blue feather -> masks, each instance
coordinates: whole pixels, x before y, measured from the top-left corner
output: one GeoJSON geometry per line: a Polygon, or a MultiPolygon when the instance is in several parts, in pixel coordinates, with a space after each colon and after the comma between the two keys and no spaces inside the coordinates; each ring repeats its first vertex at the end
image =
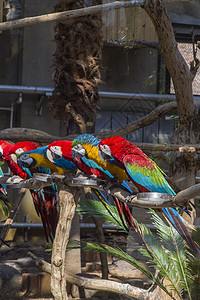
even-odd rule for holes
{"type": "Polygon", "coordinates": [[[98,146],[101,140],[98,138],[90,134],[85,134],[81,135],[74,139],[72,146],[72,147],[77,144],[86,144],[84,143],[89,144],[94,146],[98,146]]]}

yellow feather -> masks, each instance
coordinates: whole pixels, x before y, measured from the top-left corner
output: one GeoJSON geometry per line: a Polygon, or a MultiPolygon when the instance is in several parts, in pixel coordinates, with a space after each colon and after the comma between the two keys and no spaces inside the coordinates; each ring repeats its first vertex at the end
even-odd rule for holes
{"type": "Polygon", "coordinates": [[[123,181],[127,179],[127,175],[124,169],[123,169],[116,165],[109,163],[108,160],[105,164],[99,157],[98,152],[98,147],[90,145],[91,144],[83,144],[81,145],[85,148],[86,152],[87,150],[88,158],[96,162],[99,166],[108,171],[116,178],[122,183],[123,181]]]}
{"type": "Polygon", "coordinates": [[[29,156],[35,159],[37,163],[36,166],[46,167],[50,169],[52,173],[59,173],[57,174],[62,175],[64,172],[65,171],[61,168],[56,166],[47,159],[44,156],[37,153],[32,153],[30,154],[29,155],[29,156]]]}

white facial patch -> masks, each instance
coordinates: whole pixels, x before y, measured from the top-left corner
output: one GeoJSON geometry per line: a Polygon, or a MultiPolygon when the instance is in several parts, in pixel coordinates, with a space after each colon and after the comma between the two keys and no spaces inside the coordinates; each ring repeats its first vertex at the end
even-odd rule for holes
{"type": "Polygon", "coordinates": [[[17,156],[23,153],[25,151],[21,148],[17,148],[19,149],[16,149],[15,153],[17,156]]]}
{"type": "Polygon", "coordinates": [[[0,145],[0,157],[3,156],[3,149],[0,145]]]}

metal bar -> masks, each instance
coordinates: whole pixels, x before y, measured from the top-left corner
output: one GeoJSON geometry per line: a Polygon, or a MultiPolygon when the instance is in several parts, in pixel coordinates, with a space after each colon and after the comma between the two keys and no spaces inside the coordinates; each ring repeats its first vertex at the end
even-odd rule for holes
{"type": "Polygon", "coordinates": [[[13,121],[14,109],[14,105],[15,104],[11,103],[10,116],[10,128],[13,128],[13,121]]]}
{"type": "MultiPolygon", "coordinates": [[[[43,228],[43,224],[41,223],[22,223],[13,222],[11,226],[11,228],[43,228]]],[[[94,229],[96,228],[95,224],[91,223],[80,223],[80,228],[83,229],[94,229]]],[[[116,230],[118,229],[117,226],[110,224],[102,224],[103,228],[106,229],[111,229],[116,230]]],[[[155,229],[155,226],[152,224],[145,224],[146,227],[151,229],[155,229]]],[[[4,223],[0,223],[0,228],[3,227],[4,223]]],[[[195,227],[200,228],[200,225],[195,225],[195,227]]]]}
{"type": "MultiPolygon", "coordinates": [[[[41,223],[33,223],[23,222],[19,223],[17,222],[13,222],[11,226],[13,228],[21,228],[25,229],[30,228],[42,228],[43,226],[43,224],[41,223]]],[[[80,223],[80,228],[90,228],[94,229],[96,228],[95,224],[91,223],[80,223]]],[[[114,225],[110,224],[103,224],[103,228],[108,229],[116,229],[118,228],[114,225]]],[[[0,228],[4,226],[4,223],[0,223],[0,228]]]]}
{"type": "MultiPolygon", "coordinates": [[[[173,94],[162,94],[164,95],[157,94],[153,94],[133,93],[109,92],[105,91],[99,91],[99,95],[103,98],[110,99],[123,99],[138,100],[159,101],[171,101],[175,100],[175,95],[173,94]]],[[[52,96],[52,91],[53,93],[54,88],[48,87],[27,86],[10,85],[0,85],[0,92],[4,92],[13,93],[17,92],[27,94],[37,94],[41,95],[52,96]]],[[[194,96],[194,100],[196,101],[200,101],[200,97],[195,95],[194,96]]]]}
{"type": "Polygon", "coordinates": [[[31,86],[27,86],[9,85],[0,85],[0,92],[7,92],[12,93],[19,92],[27,94],[36,94],[50,96],[52,95],[52,92],[54,88],[42,87],[31,86]]]}

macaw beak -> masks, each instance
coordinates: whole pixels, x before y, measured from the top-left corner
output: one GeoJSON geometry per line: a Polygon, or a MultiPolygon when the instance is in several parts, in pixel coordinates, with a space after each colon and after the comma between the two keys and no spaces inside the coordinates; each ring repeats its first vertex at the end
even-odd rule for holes
{"type": "Polygon", "coordinates": [[[35,167],[37,163],[35,159],[31,157],[27,158],[23,158],[24,155],[23,155],[17,159],[17,163],[21,169],[22,167],[29,168],[35,167]]]}
{"type": "Polygon", "coordinates": [[[83,147],[80,149],[76,149],[74,146],[71,151],[72,157],[76,160],[78,161],[78,158],[81,158],[86,155],[86,151],[83,147]]]}
{"type": "Polygon", "coordinates": [[[109,160],[113,158],[111,154],[109,152],[109,154],[104,151],[100,149],[98,151],[99,158],[100,158],[102,162],[106,163],[106,160],[109,160]]]}
{"type": "Polygon", "coordinates": [[[56,149],[52,149],[52,147],[50,151],[50,149],[47,149],[46,155],[49,161],[50,160],[53,164],[54,160],[61,159],[62,157],[62,153],[60,151],[56,151],[56,149]]]}

